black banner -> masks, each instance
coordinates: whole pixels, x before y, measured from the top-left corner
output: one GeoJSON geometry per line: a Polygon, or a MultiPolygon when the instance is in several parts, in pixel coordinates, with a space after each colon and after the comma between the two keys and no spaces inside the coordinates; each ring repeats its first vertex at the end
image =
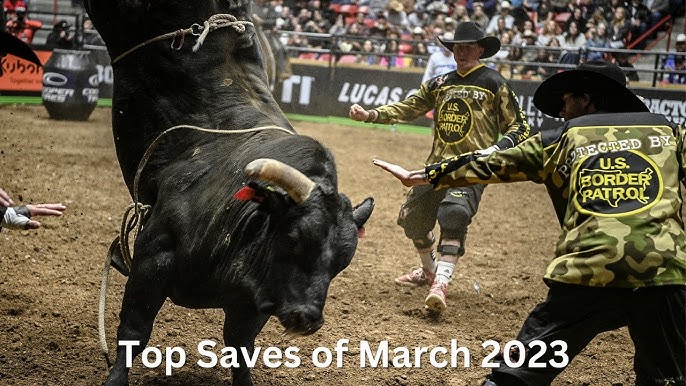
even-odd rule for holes
{"type": "MultiPolygon", "coordinates": [[[[421,81],[422,73],[404,71],[371,69],[363,67],[333,67],[299,64],[292,64],[293,76],[279,84],[275,90],[275,98],[286,113],[320,116],[332,116],[347,117],[350,105],[357,103],[366,108],[371,108],[399,101],[417,91],[421,81]]],[[[686,119],[686,103],[683,90],[661,89],[633,89],[637,94],[642,97],[652,112],[662,114],[673,121],[683,123],[686,119]]],[[[562,119],[554,119],[543,114],[533,105],[533,95],[540,82],[530,81],[509,80],[510,85],[518,96],[520,105],[529,123],[533,128],[543,130],[554,128],[562,124],[562,119]]],[[[423,117],[412,122],[417,125],[430,126],[430,120],[423,117]]]]}

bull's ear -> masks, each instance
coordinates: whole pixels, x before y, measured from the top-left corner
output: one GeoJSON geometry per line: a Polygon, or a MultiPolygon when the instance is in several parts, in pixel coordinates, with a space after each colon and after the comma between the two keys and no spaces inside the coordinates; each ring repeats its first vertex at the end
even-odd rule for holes
{"type": "Polygon", "coordinates": [[[371,215],[374,208],[374,199],[371,197],[367,197],[364,201],[357,205],[353,209],[353,217],[354,221],[357,226],[358,230],[363,230],[364,225],[371,215]]]}

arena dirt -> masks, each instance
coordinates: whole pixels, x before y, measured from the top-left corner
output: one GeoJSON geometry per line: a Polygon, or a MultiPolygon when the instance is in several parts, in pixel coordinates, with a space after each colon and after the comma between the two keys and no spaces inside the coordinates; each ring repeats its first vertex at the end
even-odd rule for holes
{"type": "MultiPolygon", "coordinates": [[[[269,368],[260,362],[252,372],[256,385],[309,385],[313,386],[350,385],[478,385],[488,370],[480,366],[487,352],[481,345],[491,339],[503,344],[513,339],[528,311],[545,297],[546,288],[541,279],[559,229],[544,187],[529,183],[489,186],[468,234],[467,253],[458,264],[448,298],[448,310],[439,318],[432,318],[423,311],[424,288],[412,290],[395,286],[392,278],[419,264],[408,241],[394,221],[407,189],[370,163],[374,156],[412,168],[420,165],[429,150],[430,136],[367,128],[293,122],[299,132],[317,138],[334,151],[339,169],[340,189],[356,203],[370,195],[376,198],[376,208],[352,264],[332,282],[325,310],[326,325],[311,337],[282,336],[279,324],[272,318],[256,340],[256,347],[297,347],[302,364],[296,368],[269,368]],[[427,354],[421,356],[420,368],[360,367],[360,342],[367,341],[374,350],[384,340],[393,348],[443,347],[450,350],[451,338],[471,352],[470,367],[438,368],[431,365],[427,354]],[[333,348],[340,339],[350,340],[350,351],[342,357],[342,366],[314,367],[310,356],[317,347],[333,348]]],[[[43,107],[0,106],[0,185],[20,203],[61,202],[69,206],[65,217],[45,219],[43,228],[35,231],[1,231],[0,241],[0,385],[100,385],[106,377],[106,367],[99,348],[97,330],[97,304],[103,260],[110,242],[117,235],[122,215],[130,200],[120,173],[113,144],[109,109],[97,109],[87,122],[50,121],[43,107]]],[[[204,339],[221,342],[223,315],[220,310],[190,310],[167,303],[158,314],[149,346],[180,346],[188,353],[187,364],[167,377],[163,366],[149,370],[136,358],[131,374],[131,385],[210,385],[230,383],[230,371],[219,367],[206,369],[195,364],[200,358],[195,346],[204,339]]],[[[625,329],[598,335],[552,385],[632,385],[632,344],[625,329]]],[[[106,315],[108,340],[112,354],[125,278],[112,270],[106,315]]]]}

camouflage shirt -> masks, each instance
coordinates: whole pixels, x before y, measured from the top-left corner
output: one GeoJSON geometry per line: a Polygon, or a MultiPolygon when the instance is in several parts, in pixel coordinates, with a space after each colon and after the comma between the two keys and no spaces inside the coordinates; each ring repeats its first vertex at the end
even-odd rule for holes
{"type": "Polygon", "coordinates": [[[433,143],[430,155],[427,159],[427,164],[435,163],[459,154],[486,148],[497,143],[501,149],[512,147],[530,136],[531,131],[515,96],[503,77],[497,72],[481,64],[462,76],[456,70],[436,77],[422,84],[418,92],[402,101],[374,109],[379,113],[375,123],[393,123],[410,121],[434,109],[433,143]],[[504,136],[498,141],[500,135],[504,136]]]}
{"type": "Polygon", "coordinates": [[[686,175],[685,129],[669,122],[661,115],[645,113],[606,114],[596,113],[573,119],[558,129],[539,133],[513,148],[479,157],[467,154],[426,168],[429,180],[438,188],[446,186],[463,186],[475,183],[530,181],[545,184],[554,206],[561,228],[561,234],[556,244],[555,257],[546,270],[545,280],[590,286],[629,287],[686,284],[686,241],[681,213],[682,206],[681,187],[686,175]]]}

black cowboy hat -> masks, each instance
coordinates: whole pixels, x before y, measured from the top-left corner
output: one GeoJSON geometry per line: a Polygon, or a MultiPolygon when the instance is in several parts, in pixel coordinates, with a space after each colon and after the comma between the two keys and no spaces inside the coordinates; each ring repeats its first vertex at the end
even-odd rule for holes
{"type": "Polygon", "coordinates": [[[478,24],[470,21],[460,23],[455,30],[453,40],[443,40],[439,37],[438,39],[448,50],[453,51],[453,46],[457,43],[476,43],[484,48],[484,52],[479,58],[486,58],[492,56],[500,50],[501,43],[500,43],[499,39],[493,36],[486,36],[485,34],[478,24]]]}
{"type": "Polygon", "coordinates": [[[11,54],[31,62],[41,67],[41,63],[39,59],[30,47],[20,39],[5,31],[0,31],[0,57],[6,54],[11,54]]]}
{"type": "Polygon", "coordinates": [[[618,65],[602,61],[590,61],[579,65],[574,69],[558,73],[541,83],[534,94],[533,103],[541,112],[553,117],[559,117],[563,106],[563,94],[571,92],[583,92],[590,93],[599,92],[609,96],[605,109],[609,112],[649,112],[648,108],[637,95],[627,88],[625,74],[618,65]]]}

